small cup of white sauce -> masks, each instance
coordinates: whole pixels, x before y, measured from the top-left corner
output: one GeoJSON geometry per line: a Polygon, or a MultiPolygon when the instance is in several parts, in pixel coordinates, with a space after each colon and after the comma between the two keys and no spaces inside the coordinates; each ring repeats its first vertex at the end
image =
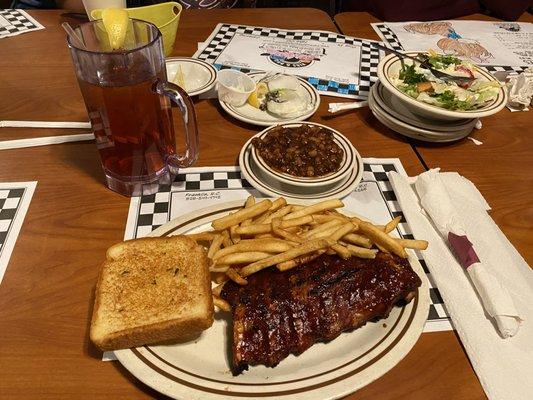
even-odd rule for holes
{"type": "Polygon", "coordinates": [[[241,106],[245,104],[251,93],[255,90],[256,86],[254,80],[244,73],[236,70],[229,69],[219,70],[217,75],[218,87],[218,96],[219,100],[233,106],[241,106]]]}

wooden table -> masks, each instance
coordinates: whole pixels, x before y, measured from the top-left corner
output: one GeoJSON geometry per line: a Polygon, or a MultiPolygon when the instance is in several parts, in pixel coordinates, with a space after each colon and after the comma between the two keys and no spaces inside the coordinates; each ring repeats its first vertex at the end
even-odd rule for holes
{"type": "MultiPolygon", "coordinates": [[[[94,143],[84,142],[6,151],[0,152],[0,182],[38,180],[38,185],[0,289],[0,398],[119,398],[138,399],[161,396],[135,379],[120,364],[100,362],[101,353],[89,343],[88,333],[93,291],[100,264],[108,247],[123,238],[129,200],[106,189],[94,143]]],[[[60,11],[36,11],[32,13],[47,29],[0,41],[0,107],[2,119],[80,121],[87,118],[65,43],[65,38],[59,24],[62,20],[60,11]]],[[[385,376],[357,392],[357,399],[479,399],[485,396],[454,332],[424,334],[407,357],[385,376]]],[[[204,40],[218,22],[226,22],[300,29],[337,30],[326,13],[311,9],[237,10],[185,11],[181,19],[175,50],[175,55],[192,55],[199,41],[204,40]]],[[[348,136],[364,157],[399,157],[409,174],[420,174],[425,168],[416,152],[423,150],[382,127],[366,108],[331,118],[327,114],[328,98],[323,97],[320,109],[311,120],[328,124],[348,136]]],[[[201,139],[201,154],[197,166],[234,165],[241,146],[257,128],[238,122],[224,115],[214,101],[203,100],[196,103],[201,139]]],[[[12,129],[0,130],[0,140],[79,133],[80,131],[12,129]]],[[[359,23],[366,26],[366,37],[372,35],[367,16],[362,16],[359,23]]]]}

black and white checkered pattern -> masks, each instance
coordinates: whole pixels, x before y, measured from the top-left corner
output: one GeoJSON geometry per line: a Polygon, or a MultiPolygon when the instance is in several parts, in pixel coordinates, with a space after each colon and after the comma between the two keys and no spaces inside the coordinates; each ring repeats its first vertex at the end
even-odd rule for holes
{"type": "Polygon", "coordinates": [[[141,203],[138,214],[135,237],[142,237],[169,221],[170,217],[169,205],[171,200],[171,193],[174,191],[184,191],[189,192],[210,190],[214,190],[252,188],[239,171],[226,171],[224,172],[186,173],[178,174],[171,186],[167,185],[160,186],[158,192],[154,194],[141,197],[141,203]]]}
{"type": "MultiPolygon", "coordinates": [[[[183,173],[178,175],[172,185],[161,186],[158,193],[141,197],[140,204],[137,210],[137,219],[134,236],[141,237],[146,235],[163,224],[170,220],[170,211],[171,193],[175,191],[195,193],[213,190],[236,189],[250,189],[251,185],[246,181],[239,171],[233,171],[229,171],[196,173],[183,173]]],[[[401,210],[395,194],[387,176],[387,172],[396,170],[395,164],[371,163],[364,163],[363,182],[376,182],[389,210],[391,217],[402,216],[402,219],[397,229],[401,237],[411,239],[413,235],[401,210]]],[[[448,316],[443,301],[427,267],[421,253],[417,251],[417,256],[429,280],[431,303],[427,322],[433,322],[448,321],[448,316]]]]}
{"type": "Polygon", "coordinates": [[[0,189],[0,255],[2,254],[8,235],[13,226],[16,215],[21,203],[22,197],[24,196],[25,188],[13,188],[11,189],[0,189]]]}
{"type": "MultiPolygon", "coordinates": [[[[372,41],[363,40],[330,32],[298,31],[288,31],[272,28],[222,24],[213,38],[197,57],[205,61],[213,64],[219,69],[230,68],[216,62],[219,56],[230,42],[236,33],[267,37],[273,37],[291,40],[312,40],[320,42],[330,42],[361,46],[361,67],[359,79],[359,85],[340,83],[335,81],[319,79],[315,77],[303,77],[320,92],[335,93],[360,98],[367,98],[371,86],[377,79],[377,67],[381,55],[380,51],[371,46],[372,41]]],[[[240,68],[231,67],[246,73],[252,71],[240,68]]]]}
{"type": "Polygon", "coordinates": [[[12,9],[0,9],[0,37],[11,36],[15,34],[26,32],[43,28],[43,26],[39,24],[24,11],[20,10],[12,9]]]}
{"type": "MultiPolygon", "coordinates": [[[[402,216],[402,218],[397,228],[398,232],[402,238],[409,239],[415,239],[397,200],[395,193],[386,174],[391,171],[396,171],[394,164],[368,164],[364,163],[364,172],[371,172],[374,178],[377,182],[381,192],[385,199],[392,217],[402,216]]],[[[426,274],[428,279],[431,302],[429,312],[428,321],[433,321],[444,320],[449,318],[442,298],[436,285],[428,269],[422,254],[420,251],[415,251],[416,255],[426,274]]],[[[364,179],[368,178],[364,174],[364,179]]]]}
{"type": "MultiPolygon", "coordinates": [[[[387,25],[382,23],[383,24],[373,24],[374,28],[378,30],[382,38],[384,38],[386,45],[391,48],[398,51],[403,51],[404,49],[399,40],[397,36],[387,25]]],[[[492,73],[504,71],[509,72],[522,73],[528,66],[495,66],[491,65],[489,66],[484,66],[480,67],[492,73]]]]}
{"type": "Polygon", "coordinates": [[[404,50],[403,46],[400,43],[396,35],[387,25],[382,23],[383,24],[374,24],[373,27],[378,30],[380,35],[384,40],[386,45],[391,48],[395,50],[402,51],[404,50]]]}

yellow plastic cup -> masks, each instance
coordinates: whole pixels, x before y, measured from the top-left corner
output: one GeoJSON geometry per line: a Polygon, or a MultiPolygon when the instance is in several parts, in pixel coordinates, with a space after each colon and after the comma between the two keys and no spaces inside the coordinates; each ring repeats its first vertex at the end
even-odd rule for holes
{"type": "MultiPolygon", "coordinates": [[[[182,8],[181,4],[174,2],[166,2],[148,6],[133,8],[127,8],[128,16],[131,18],[142,20],[152,23],[160,30],[163,38],[164,55],[169,57],[172,53],[182,8]]],[[[92,19],[101,19],[101,16],[103,9],[96,9],[91,12],[92,19]]]]}

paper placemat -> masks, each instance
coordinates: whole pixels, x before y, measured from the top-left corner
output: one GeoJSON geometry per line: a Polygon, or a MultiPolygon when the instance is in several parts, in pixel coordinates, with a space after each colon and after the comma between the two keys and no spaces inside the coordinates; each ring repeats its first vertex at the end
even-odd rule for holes
{"type": "Polygon", "coordinates": [[[389,22],[371,24],[374,29],[383,41],[391,48],[401,51],[411,51],[432,49],[453,55],[458,50],[460,58],[467,59],[483,67],[490,72],[508,71],[520,73],[529,65],[533,65],[533,24],[529,23],[508,22],[500,21],[495,22],[481,21],[454,21],[443,21],[421,22],[414,21],[393,23],[389,22]]]}
{"type": "Polygon", "coordinates": [[[15,182],[13,183],[0,183],[0,284],[7,268],[10,257],[32,198],[37,182],[15,182]]]}
{"type": "Polygon", "coordinates": [[[281,30],[283,29],[219,23],[207,40],[199,44],[199,50],[192,56],[213,64],[217,69],[232,68],[245,72],[256,71],[272,71],[300,76],[305,79],[324,95],[361,99],[366,99],[371,85],[377,80],[377,66],[382,53],[370,45],[375,41],[359,39],[327,31],[281,30]]]}
{"type": "Polygon", "coordinates": [[[44,26],[42,25],[25,11],[17,9],[0,9],[0,39],[6,37],[13,36],[37,30],[44,29],[44,26]]]}
{"type": "MultiPolygon", "coordinates": [[[[210,167],[190,168],[182,170],[172,185],[162,186],[157,194],[131,198],[124,240],[143,237],[158,227],[176,217],[192,211],[207,207],[217,203],[238,200],[244,200],[251,194],[257,197],[267,197],[251,187],[241,174],[238,167],[229,166],[225,167],[210,167]]],[[[405,175],[403,167],[398,159],[377,159],[365,158],[364,163],[364,172],[362,181],[352,193],[343,199],[347,209],[371,220],[376,223],[384,223],[399,215],[403,215],[387,175],[388,171],[396,171],[405,175]]],[[[442,298],[430,275],[423,258],[422,253],[417,251],[416,253],[427,275],[430,285],[431,304],[425,331],[439,331],[452,329],[442,298]]],[[[413,238],[407,222],[403,218],[397,229],[399,236],[406,238],[413,238]]]]}

